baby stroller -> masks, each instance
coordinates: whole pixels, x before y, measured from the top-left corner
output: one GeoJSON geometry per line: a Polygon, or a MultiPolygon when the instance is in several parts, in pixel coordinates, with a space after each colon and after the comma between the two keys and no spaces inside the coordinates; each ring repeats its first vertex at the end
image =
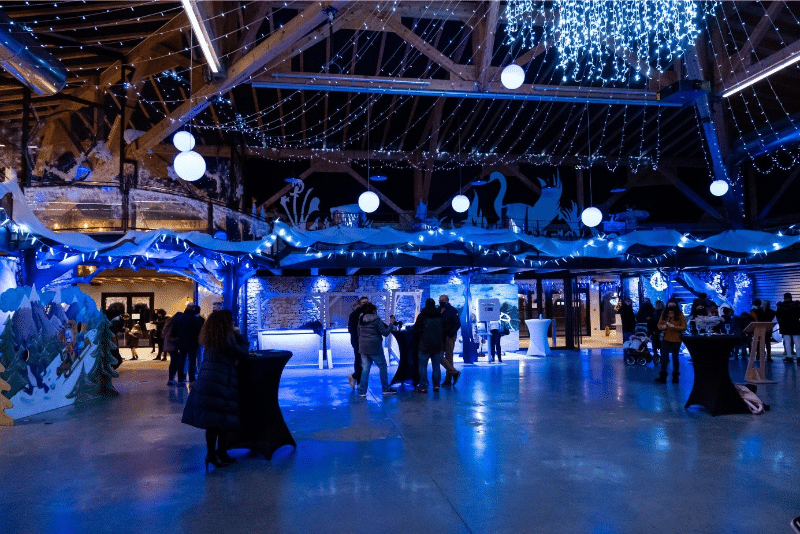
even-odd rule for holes
{"type": "Polygon", "coordinates": [[[657,365],[660,363],[660,356],[653,356],[648,348],[649,338],[647,325],[644,322],[636,325],[635,330],[628,341],[623,344],[623,351],[626,364],[631,365],[638,364],[644,366],[651,362],[657,365]]]}

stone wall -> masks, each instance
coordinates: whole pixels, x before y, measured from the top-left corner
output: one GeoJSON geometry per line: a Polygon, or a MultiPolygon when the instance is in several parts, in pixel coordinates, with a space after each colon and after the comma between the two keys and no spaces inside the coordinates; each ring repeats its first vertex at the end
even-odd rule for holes
{"type": "MultiPolygon", "coordinates": [[[[248,338],[256,339],[258,330],[287,329],[298,329],[309,323],[322,320],[321,309],[332,296],[340,296],[327,321],[330,328],[345,328],[352,304],[360,296],[367,296],[378,306],[378,314],[387,321],[391,290],[409,291],[422,290],[422,301],[430,297],[436,299],[439,295],[430,295],[430,285],[435,284],[465,284],[468,278],[454,275],[360,275],[335,277],[326,276],[304,277],[274,277],[254,278],[248,281],[246,297],[248,338]]],[[[397,319],[406,323],[414,322],[414,300],[410,298],[399,299],[396,314],[397,319]]],[[[513,283],[513,275],[473,275],[471,283],[513,283]]]]}

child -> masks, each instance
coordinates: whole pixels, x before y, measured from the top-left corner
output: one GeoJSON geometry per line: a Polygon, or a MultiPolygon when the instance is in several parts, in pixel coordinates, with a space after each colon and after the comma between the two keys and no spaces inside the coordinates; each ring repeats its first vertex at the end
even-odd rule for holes
{"type": "Polygon", "coordinates": [[[125,331],[127,335],[128,347],[130,348],[132,356],[130,360],[138,360],[137,347],[140,339],[143,334],[140,326],[137,321],[131,328],[126,328],[125,331]]]}

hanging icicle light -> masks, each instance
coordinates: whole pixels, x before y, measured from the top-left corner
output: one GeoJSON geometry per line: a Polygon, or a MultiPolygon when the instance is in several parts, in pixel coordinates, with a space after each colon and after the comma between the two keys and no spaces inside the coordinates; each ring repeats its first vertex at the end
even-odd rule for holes
{"type": "Polygon", "coordinates": [[[541,43],[555,48],[558,54],[557,68],[563,72],[563,81],[584,79],[604,82],[638,80],[651,75],[651,62],[659,70],[681,56],[688,47],[694,44],[700,33],[700,23],[703,17],[712,13],[719,3],[715,1],[703,2],[680,0],[508,0],[506,10],[507,25],[506,30],[509,43],[521,42],[522,46],[532,48],[541,43]],[[629,54],[635,55],[631,62],[629,54]]]}
{"type": "Polygon", "coordinates": [[[718,197],[723,196],[727,193],[729,189],[729,185],[728,181],[721,179],[717,179],[712,182],[710,186],[710,190],[711,194],[718,197]]]}

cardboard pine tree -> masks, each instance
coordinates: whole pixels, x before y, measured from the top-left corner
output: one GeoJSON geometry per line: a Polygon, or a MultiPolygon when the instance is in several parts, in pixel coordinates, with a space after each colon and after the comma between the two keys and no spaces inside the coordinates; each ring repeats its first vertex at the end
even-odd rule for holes
{"type": "Polygon", "coordinates": [[[98,386],[89,378],[82,365],[81,368],[80,374],[71,392],[65,397],[69,399],[75,399],[75,402],[83,402],[96,399],[98,396],[98,386]]]}
{"type": "Polygon", "coordinates": [[[119,392],[114,388],[112,379],[119,376],[113,367],[116,360],[113,355],[113,351],[116,346],[116,338],[114,333],[110,329],[111,323],[104,316],[97,328],[97,335],[95,339],[96,348],[95,357],[95,363],[88,375],[89,380],[96,385],[96,394],[104,398],[112,398],[118,396],[119,392]]]}
{"type": "MultiPolygon", "coordinates": [[[[6,381],[0,378],[0,426],[8,426],[13,425],[13,419],[8,415],[4,411],[13,407],[13,404],[4,396],[3,392],[9,391],[11,387],[6,381]]],[[[0,376],[5,370],[4,366],[0,363],[0,376]]]]}
{"type": "Polygon", "coordinates": [[[6,395],[8,399],[13,398],[16,393],[30,386],[29,381],[26,362],[22,358],[22,352],[16,348],[10,319],[6,321],[0,337],[0,365],[5,366],[5,371],[0,373],[0,379],[3,379],[10,386],[10,390],[6,395]]]}

